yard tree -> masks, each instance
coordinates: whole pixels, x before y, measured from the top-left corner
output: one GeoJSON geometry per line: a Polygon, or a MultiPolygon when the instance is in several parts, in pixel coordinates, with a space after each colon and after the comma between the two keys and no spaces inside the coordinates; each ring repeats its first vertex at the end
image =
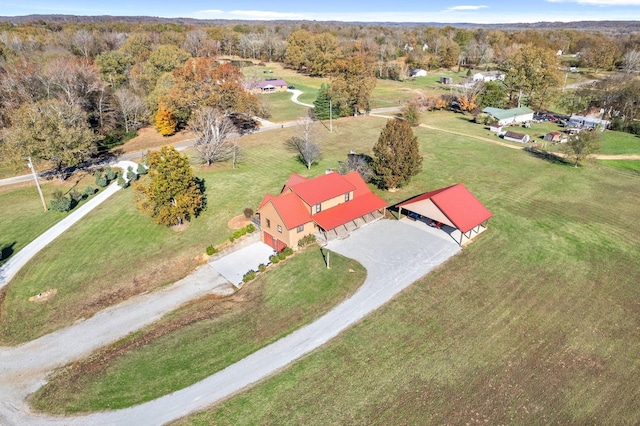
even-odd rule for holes
{"type": "Polygon", "coordinates": [[[551,101],[555,91],[559,86],[560,82],[559,65],[557,57],[551,49],[541,48],[532,45],[528,45],[514,51],[505,61],[504,68],[506,72],[505,83],[509,91],[510,97],[514,104],[520,107],[523,96],[527,99],[530,106],[541,109],[551,101]]]}
{"type": "Polygon", "coordinates": [[[591,155],[599,150],[600,144],[600,132],[597,130],[593,130],[589,131],[584,131],[570,136],[568,141],[564,149],[565,154],[574,162],[574,167],[576,167],[591,155]]]}
{"type": "Polygon", "coordinates": [[[409,100],[405,106],[402,113],[403,118],[413,127],[418,126],[420,119],[420,106],[417,100],[409,100]]]}
{"type": "Polygon", "coordinates": [[[161,135],[165,136],[169,136],[174,134],[176,130],[177,123],[171,110],[163,103],[161,103],[158,108],[155,121],[156,128],[161,135]]]}
{"type": "Polygon", "coordinates": [[[414,134],[409,123],[403,120],[393,119],[387,122],[373,148],[374,156],[372,168],[380,187],[386,189],[393,189],[401,187],[409,182],[412,176],[417,175],[422,169],[422,157],[419,152],[417,138],[414,134]]]}
{"type": "Polygon", "coordinates": [[[340,116],[347,116],[366,112],[370,110],[370,103],[372,92],[376,85],[375,71],[374,67],[373,58],[361,54],[357,54],[349,58],[337,60],[335,64],[335,70],[333,74],[329,91],[330,98],[333,100],[334,108],[337,108],[340,116]]]}
{"type": "Polygon", "coordinates": [[[208,165],[216,162],[225,161],[237,155],[237,147],[235,135],[236,129],[231,120],[220,112],[212,107],[203,107],[194,114],[189,123],[189,130],[193,132],[196,136],[196,141],[195,146],[202,160],[208,165]]]}
{"type": "Polygon", "coordinates": [[[498,81],[491,81],[484,83],[477,97],[479,106],[482,108],[489,107],[504,108],[507,106],[506,101],[506,89],[503,82],[498,81]]]}
{"type": "Polygon", "coordinates": [[[309,54],[313,49],[313,34],[306,30],[300,29],[290,34],[287,38],[287,47],[285,53],[285,65],[299,71],[308,70],[311,64],[309,58],[309,54]]]}
{"type": "Polygon", "coordinates": [[[594,69],[594,74],[597,75],[599,70],[608,70],[612,68],[618,58],[618,49],[615,42],[607,40],[600,40],[595,42],[587,49],[583,52],[582,59],[583,64],[594,69]]]}
{"type": "Polygon", "coordinates": [[[97,136],[89,127],[86,114],[79,105],[71,106],[61,100],[50,100],[24,105],[14,114],[13,125],[7,132],[4,139],[5,149],[15,163],[20,163],[24,166],[24,161],[29,155],[37,162],[45,160],[52,165],[59,179],[65,179],[64,169],[75,166],[90,159],[97,151],[97,136]]]}
{"type": "Polygon", "coordinates": [[[306,117],[303,119],[299,120],[298,125],[299,134],[291,137],[285,143],[286,148],[290,151],[296,153],[300,161],[304,163],[308,170],[312,165],[321,159],[322,155],[318,143],[316,142],[316,138],[314,122],[310,117],[306,117]]]}
{"type": "Polygon", "coordinates": [[[313,112],[316,119],[321,120],[326,120],[330,118],[331,110],[331,100],[329,94],[329,86],[323,82],[318,92],[317,98],[315,99],[313,112]]]}
{"type": "Polygon", "coordinates": [[[168,226],[178,225],[198,215],[204,205],[204,197],[198,181],[194,176],[187,155],[182,156],[173,146],[166,146],[157,151],[150,152],[148,158],[149,163],[148,174],[142,181],[134,183],[135,203],[144,214],[152,218],[157,223],[168,226]]]}

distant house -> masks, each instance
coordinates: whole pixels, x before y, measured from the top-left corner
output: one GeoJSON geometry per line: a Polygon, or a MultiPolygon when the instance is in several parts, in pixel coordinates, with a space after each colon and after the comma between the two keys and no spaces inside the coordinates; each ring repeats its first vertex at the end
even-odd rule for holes
{"type": "Polygon", "coordinates": [[[485,229],[492,214],[462,183],[424,193],[396,205],[401,216],[404,209],[411,217],[418,218],[422,221],[426,219],[427,223],[438,228],[444,225],[449,227],[450,234],[461,246],[485,229]]]}
{"type": "Polygon", "coordinates": [[[503,137],[504,139],[509,141],[523,143],[527,143],[530,141],[530,137],[528,134],[524,134],[511,131],[508,131],[504,133],[503,137]]]}
{"type": "Polygon", "coordinates": [[[494,81],[504,81],[505,77],[505,74],[499,71],[491,71],[487,72],[481,72],[473,74],[472,78],[474,82],[483,81],[483,82],[494,81]]]}
{"type": "Polygon", "coordinates": [[[352,230],[371,221],[382,218],[388,204],[371,191],[358,172],[352,172],[343,176],[333,171],[314,178],[306,178],[297,174],[292,174],[279,195],[266,194],[261,203],[258,210],[262,232],[261,241],[278,251],[288,247],[296,248],[299,240],[308,235],[318,233],[326,240],[346,236],[352,230]]]}
{"type": "Polygon", "coordinates": [[[548,141],[556,143],[563,143],[567,141],[567,140],[566,136],[562,133],[561,132],[553,131],[554,132],[549,132],[545,134],[543,140],[548,141]]]}
{"type": "Polygon", "coordinates": [[[526,107],[507,109],[488,107],[482,110],[483,112],[490,115],[496,119],[499,125],[505,125],[516,124],[531,121],[533,120],[534,111],[526,107]]]}
{"type": "Polygon", "coordinates": [[[284,92],[287,90],[287,84],[284,80],[278,79],[271,80],[267,80],[261,81],[251,86],[251,91],[255,93],[261,93],[284,92]]]}
{"type": "Polygon", "coordinates": [[[490,131],[497,133],[503,132],[502,131],[502,126],[498,124],[491,124],[490,127],[490,131]]]}
{"type": "Polygon", "coordinates": [[[449,77],[441,76],[439,81],[440,81],[441,84],[452,84],[453,81],[451,77],[449,77]]]}
{"type": "Polygon", "coordinates": [[[410,74],[410,77],[422,77],[427,76],[427,71],[423,69],[413,69],[410,74]]]}
{"type": "Polygon", "coordinates": [[[567,127],[571,127],[594,128],[592,129],[599,128],[602,132],[610,125],[610,121],[596,118],[588,117],[584,116],[572,115],[567,123],[567,127]]]}

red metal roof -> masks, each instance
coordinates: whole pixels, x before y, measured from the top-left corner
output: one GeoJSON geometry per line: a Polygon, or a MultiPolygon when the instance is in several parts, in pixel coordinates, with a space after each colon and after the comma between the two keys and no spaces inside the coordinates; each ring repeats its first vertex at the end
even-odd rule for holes
{"type": "Polygon", "coordinates": [[[308,223],[312,220],[309,210],[295,193],[288,192],[290,193],[285,193],[271,199],[270,202],[272,202],[276,210],[281,217],[287,229],[292,229],[298,226],[308,223]]]}
{"type": "Polygon", "coordinates": [[[274,198],[274,196],[270,194],[267,193],[263,198],[263,199],[259,205],[259,209],[263,207],[268,202],[274,198]]]}
{"type": "Polygon", "coordinates": [[[291,175],[285,184],[282,190],[283,191],[288,188],[299,183],[300,183],[304,182],[310,179],[295,173],[292,173],[291,175]]]}
{"type": "Polygon", "coordinates": [[[361,176],[356,170],[347,174],[343,175],[343,178],[347,180],[350,183],[356,188],[354,192],[354,198],[361,194],[365,194],[371,192],[365,181],[363,180],[361,176]]]}
{"type": "Polygon", "coordinates": [[[403,207],[424,200],[430,199],[442,212],[461,232],[465,233],[492,217],[492,213],[461,183],[452,186],[425,193],[397,205],[399,207],[403,207]]]}
{"type": "Polygon", "coordinates": [[[326,231],[333,229],[348,222],[356,219],[362,216],[387,206],[387,203],[376,195],[370,192],[357,197],[349,201],[316,214],[312,216],[313,220],[326,231]]]}
{"type": "Polygon", "coordinates": [[[356,187],[341,175],[335,172],[331,172],[290,186],[291,190],[293,191],[308,204],[312,206],[335,197],[345,194],[356,189],[356,187]]]}

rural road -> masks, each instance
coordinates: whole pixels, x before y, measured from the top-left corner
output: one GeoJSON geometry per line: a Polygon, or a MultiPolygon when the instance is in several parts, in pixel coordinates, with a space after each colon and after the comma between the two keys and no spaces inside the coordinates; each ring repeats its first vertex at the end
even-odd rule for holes
{"type": "Polygon", "coordinates": [[[52,417],[31,413],[23,398],[43,385],[46,372],[72,359],[87,355],[90,351],[148,323],[177,303],[171,298],[180,296],[183,300],[193,295],[185,295],[189,284],[176,291],[172,285],[161,292],[173,292],[174,296],[153,293],[135,298],[98,314],[93,318],[15,348],[0,348],[0,425],[161,425],[205,408],[277,372],[302,356],[318,348],[387,302],[418,279],[460,251],[460,247],[448,236],[425,226],[418,232],[415,225],[401,221],[380,220],[362,228],[343,240],[334,240],[327,245],[330,250],[358,260],[367,270],[367,279],[354,295],[317,320],[200,382],[155,400],[126,409],[71,417],[52,417]],[[72,348],[84,339],[90,339],[89,343],[72,348]],[[156,306],[155,300],[163,300],[162,307],[156,306]]]}

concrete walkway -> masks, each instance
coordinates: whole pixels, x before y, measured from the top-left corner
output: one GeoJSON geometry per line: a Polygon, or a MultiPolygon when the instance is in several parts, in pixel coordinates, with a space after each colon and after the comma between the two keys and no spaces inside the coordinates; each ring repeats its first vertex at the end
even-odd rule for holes
{"type": "MultiPolygon", "coordinates": [[[[458,245],[446,238],[441,238],[432,233],[416,231],[414,227],[398,221],[382,220],[363,227],[344,240],[335,240],[328,244],[329,249],[357,260],[363,264],[368,272],[365,282],[354,295],[311,324],[304,327],[198,383],[147,403],[126,409],[83,416],[59,418],[31,414],[22,399],[6,398],[0,386],[0,423],[8,425],[29,424],[34,425],[158,425],[166,423],[203,409],[277,372],[302,356],[318,348],[357,322],[369,313],[383,305],[419,278],[461,250],[458,245]]],[[[41,352],[39,344],[35,343],[23,352],[6,355],[0,351],[0,377],[11,379],[12,370],[5,365],[15,363],[16,356],[28,357],[41,352]]],[[[99,334],[87,327],[82,334],[87,335],[99,334]]],[[[28,388],[33,391],[42,383],[41,379],[28,388]]],[[[109,322],[109,317],[104,317],[98,323],[109,322]]],[[[121,322],[132,324],[129,318],[121,322]]]]}

